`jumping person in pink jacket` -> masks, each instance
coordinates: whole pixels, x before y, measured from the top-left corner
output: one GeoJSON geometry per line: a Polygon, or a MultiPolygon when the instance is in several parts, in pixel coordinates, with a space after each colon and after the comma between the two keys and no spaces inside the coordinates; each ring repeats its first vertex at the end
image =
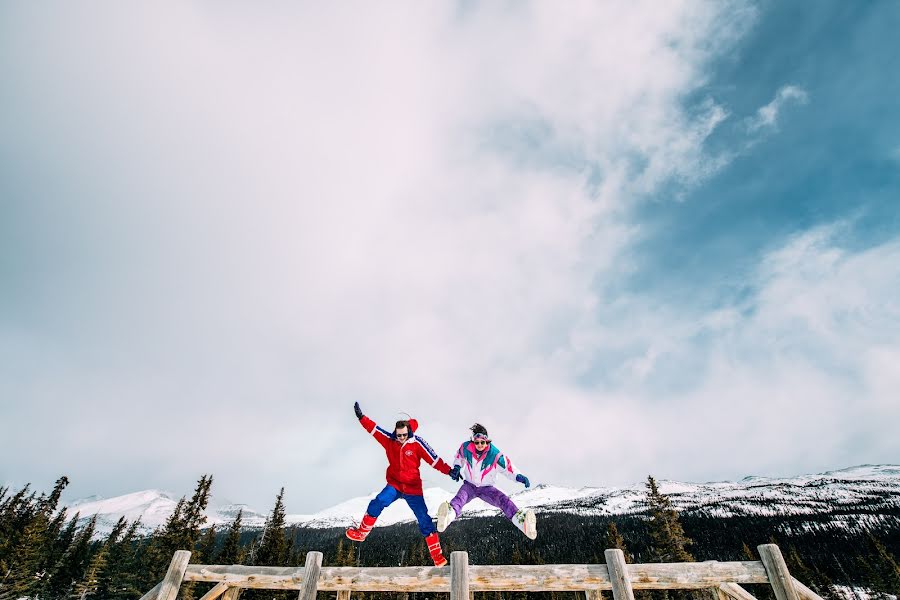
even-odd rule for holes
{"type": "Polygon", "coordinates": [[[477,423],[470,428],[472,437],[461,445],[456,455],[450,475],[459,474],[464,481],[461,487],[453,499],[440,505],[437,518],[437,530],[442,533],[454,518],[459,517],[465,504],[475,498],[479,498],[501,510],[506,517],[530,539],[535,539],[537,535],[535,513],[531,510],[519,510],[513,501],[505,494],[493,485],[499,472],[507,477],[523,484],[526,488],[530,487],[530,481],[514,467],[510,459],[492,444],[485,427],[477,423]]]}

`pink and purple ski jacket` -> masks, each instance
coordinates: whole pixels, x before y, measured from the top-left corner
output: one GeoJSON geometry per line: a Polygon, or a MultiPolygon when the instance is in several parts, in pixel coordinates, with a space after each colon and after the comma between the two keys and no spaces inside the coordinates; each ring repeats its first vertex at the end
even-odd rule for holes
{"type": "Polygon", "coordinates": [[[480,459],[477,455],[474,444],[470,441],[466,441],[460,447],[455,457],[453,465],[460,465],[460,473],[464,481],[469,482],[477,487],[491,486],[495,483],[498,473],[502,473],[511,480],[515,480],[519,472],[512,463],[510,459],[505,455],[492,443],[487,450],[483,452],[480,459]]]}

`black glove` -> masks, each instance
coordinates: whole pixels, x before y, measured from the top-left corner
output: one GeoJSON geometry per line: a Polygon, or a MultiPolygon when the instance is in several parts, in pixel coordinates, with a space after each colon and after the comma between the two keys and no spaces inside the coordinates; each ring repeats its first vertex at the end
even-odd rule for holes
{"type": "Polygon", "coordinates": [[[451,479],[455,481],[459,481],[461,479],[460,470],[460,465],[455,465],[448,474],[451,479]]]}
{"type": "Polygon", "coordinates": [[[362,419],[364,415],[362,411],[358,402],[354,402],[354,409],[356,416],[358,419],[362,419]]]}
{"type": "Polygon", "coordinates": [[[521,483],[524,484],[525,488],[529,488],[530,487],[530,483],[529,479],[525,476],[519,473],[516,477],[516,481],[521,483]]]}

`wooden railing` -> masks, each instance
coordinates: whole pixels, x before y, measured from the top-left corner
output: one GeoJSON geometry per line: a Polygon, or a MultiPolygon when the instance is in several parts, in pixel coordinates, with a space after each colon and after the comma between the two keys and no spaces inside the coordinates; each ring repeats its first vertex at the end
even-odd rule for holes
{"type": "Polygon", "coordinates": [[[497,566],[469,565],[467,552],[452,552],[449,567],[322,567],[322,553],[313,551],[307,554],[305,566],[293,568],[231,565],[189,565],[190,552],[177,550],[163,581],[143,596],[140,600],[176,600],[182,582],[208,582],[216,584],[199,600],[237,600],[242,589],[299,590],[298,600],[315,600],[318,591],[337,591],[337,600],[350,600],[350,592],[377,591],[450,593],[450,600],[469,600],[474,592],[515,591],[582,591],[588,600],[601,600],[603,591],[612,591],[613,600],[634,600],[634,590],[689,589],[707,589],[719,600],[757,600],[741,585],[746,584],[771,584],[777,600],[822,600],[817,594],[791,576],[777,544],[765,544],[757,547],[762,561],[626,564],[622,550],[610,549],[605,551],[606,564],[508,565],[497,566]]]}

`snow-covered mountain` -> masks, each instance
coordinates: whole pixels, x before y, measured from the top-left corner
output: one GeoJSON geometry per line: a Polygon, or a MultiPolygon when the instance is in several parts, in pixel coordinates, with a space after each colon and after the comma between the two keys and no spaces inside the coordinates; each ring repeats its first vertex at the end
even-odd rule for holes
{"type": "MultiPolygon", "coordinates": [[[[747,515],[763,516],[820,515],[837,525],[851,521],[878,521],[883,513],[896,512],[900,507],[900,465],[865,465],[826,473],[785,478],[748,477],[738,482],[692,483],[659,481],[661,491],[669,496],[677,510],[723,517],[747,515]]],[[[548,485],[539,485],[512,495],[517,505],[545,512],[562,512],[586,515],[617,515],[638,513],[644,509],[645,489],[643,483],[617,488],[587,487],[578,489],[548,485]]],[[[172,494],[156,490],[148,490],[108,499],[90,498],[68,504],[69,513],[79,512],[82,519],[98,514],[98,533],[107,533],[119,517],[124,516],[131,521],[139,517],[145,530],[150,530],[164,523],[175,507],[176,499],[172,494]]],[[[374,493],[366,496],[354,498],[313,514],[286,516],[289,525],[323,528],[348,526],[357,522],[374,493]]],[[[262,528],[266,515],[245,505],[230,504],[222,506],[212,506],[207,510],[208,523],[219,526],[232,522],[239,509],[243,509],[243,522],[246,528],[262,528]]],[[[383,512],[377,525],[383,526],[413,520],[412,514],[403,502],[397,502],[383,512]]],[[[425,489],[425,500],[430,512],[434,515],[439,504],[451,497],[451,493],[441,488],[425,489]]],[[[500,512],[477,499],[466,507],[463,517],[494,516],[500,512]]]]}

